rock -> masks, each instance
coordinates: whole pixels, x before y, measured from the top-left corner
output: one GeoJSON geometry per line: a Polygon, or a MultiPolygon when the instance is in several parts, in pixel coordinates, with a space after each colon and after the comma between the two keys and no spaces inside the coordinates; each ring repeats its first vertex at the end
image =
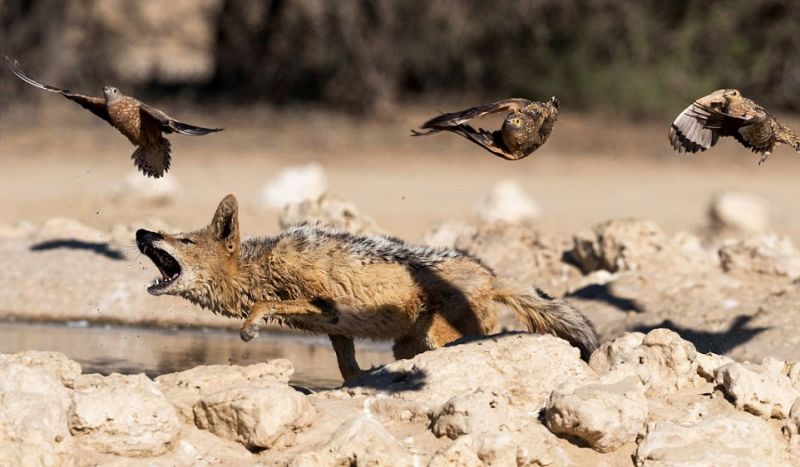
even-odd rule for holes
{"type": "Polygon", "coordinates": [[[553,433],[573,436],[584,441],[591,447],[600,452],[613,451],[622,445],[635,439],[638,434],[643,433],[648,414],[647,401],[644,396],[643,390],[638,379],[632,375],[613,384],[591,384],[572,389],[556,389],[551,395],[545,410],[546,425],[553,433]]]}
{"type": "Polygon", "coordinates": [[[295,432],[310,425],[315,417],[315,411],[303,395],[285,384],[272,382],[245,386],[219,391],[203,396],[194,406],[194,419],[197,426],[221,437],[239,442],[251,449],[267,448],[278,449],[294,444],[295,432]]]}
{"type": "Polygon", "coordinates": [[[100,452],[128,456],[153,456],[165,453],[177,439],[180,432],[180,424],[176,410],[166,399],[155,383],[142,374],[128,376],[115,374],[105,377],[95,374],[80,376],[76,382],[74,396],[75,405],[69,420],[70,433],[84,445],[100,452]]]}
{"type": "Polygon", "coordinates": [[[262,186],[258,203],[263,207],[280,209],[290,205],[302,203],[306,201],[320,198],[328,189],[327,177],[321,165],[317,163],[311,163],[306,165],[285,167],[277,175],[262,186]]]}
{"type": "Polygon", "coordinates": [[[106,236],[101,232],[85,225],[74,219],[59,217],[55,217],[46,221],[34,237],[37,242],[44,242],[58,240],[75,240],[93,243],[101,243],[107,240],[106,236]]]}
{"type": "Polygon", "coordinates": [[[504,420],[510,415],[512,403],[506,396],[480,389],[473,392],[451,398],[434,413],[431,419],[431,430],[438,437],[445,436],[454,439],[466,434],[479,434],[496,425],[499,420],[504,420]]]}
{"type": "Polygon", "coordinates": [[[715,369],[715,381],[738,409],[744,410],[764,418],[789,418],[791,407],[800,396],[800,391],[793,387],[791,381],[787,375],[759,365],[736,363],[731,363],[715,369]]]}
{"type": "Polygon", "coordinates": [[[698,353],[696,360],[698,364],[698,374],[707,381],[714,382],[715,376],[715,371],[720,367],[734,362],[734,360],[728,357],[712,353],[704,354],[698,353]]]}
{"type": "Polygon", "coordinates": [[[587,231],[576,234],[573,238],[573,247],[567,254],[572,262],[585,274],[602,269],[612,272],[638,269],[654,255],[664,249],[667,242],[667,238],[663,231],[652,221],[629,219],[607,221],[594,227],[591,231],[587,231]]]}
{"type": "Polygon", "coordinates": [[[285,228],[304,223],[317,224],[358,234],[373,233],[380,233],[381,229],[374,220],[363,214],[351,203],[342,200],[330,194],[325,194],[318,197],[295,203],[287,204],[280,215],[278,221],[280,228],[285,228]]]}
{"type": "Polygon", "coordinates": [[[698,374],[697,352],[691,343],[680,338],[679,334],[667,329],[655,329],[646,335],[639,333],[628,333],[613,341],[602,344],[590,359],[590,365],[599,375],[612,372],[623,374],[629,373],[637,376],[645,387],[648,395],[660,392],[670,393],[686,388],[695,386],[703,380],[698,374]]]}
{"type": "Polygon", "coordinates": [[[793,448],[797,448],[800,443],[800,399],[797,399],[793,404],[790,410],[789,417],[784,421],[784,425],[782,427],[782,431],[790,443],[793,448]]]}
{"type": "Polygon", "coordinates": [[[53,465],[49,456],[39,453],[38,449],[55,453],[63,452],[63,447],[69,437],[67,414],[73,404],[69,394],[58,378],[43,368],[30,368],[22,363],[5,360],[0,363],[0,459],[21,456],[20,460],[42,458],[44,464],[53,465]],[[29,455],[17,452],[12,446],[5,449],[7,443],[23,443],[34,451],[29,455]]]}
{"type": "Polygon", "coordinates": [[[412,456],[397,439],[392,436],[379,422],[368,416],[362,416],[344,422],[331,439],[319,446],[313,447],[292,459],[289,465],[298,467],[357,466],[412,466],[416,465],[412,456]]]}
{"type": "Polygon", "coordinates": [[[447,246],[462,250],[478,258],[500,276],[512,277],[523,283],[534,284],[552,294],[561,295],[566,289],[570,281],[578,279],[581,275],[575,267],[564,262],[562,257],[568,246],[568,242],[559,238],[544,235],[529,226],[498,221],[491,223],[484,223],[477,226],[467,226],[456,223],[444,224],[426,235],[426,243],[447,246]]]}
{"type": "Polygon", "coordinates": [[[791,241],[788,237],[772,234],[753,237],[743,240],[728,241],[719,248],[719,256],[722,269],[731,274],[745,277],[753,274],[786,278],[792,280],[800,278],[800,255],[791,241]]]}
{"type": "Polygon", "coordinates": [[[294,372],[294,368],[288,360],[276,359],[268,362],[245,366],[211,365],[198,366],[189,370],[159,376],[155,380],[167,399],[174,405],[182,419],[188,423],[194,423],[194,406],[203,397],[214,393],[244,386],[256,386],[275,382],[286,384],[294,372]]]}
{"type": "Polygon", "coordinates": [[[758,234],[766,232],[769,228],[769,210],[768,205],[764,199],[747,193],[730,191],[714,194],[709,206],[708,213],[711,231],[716,235],[747,234],[758,234]]]}
{"type": "MultiPolygon", "coordinates": [[[[448,446],[436,452],[429,463],[427,467],[482,467],[485,465],[478,456],[477,451],[479,449],[478,442],[473,436],[461,436],[448,446]]],[[[517,465],[515,461],[512,465],[517,465]]]]}
{"type": "Polygon", "coordinates": [[[180,190],[180,186],[174,175],[168,173],[160,178],[156,178],[146,177],[137,171],[129,172],[123,182],[114,185],[111,191],[111,196],[114,201],[118,203],[134,203],[137,205],[145,205],[153,207],[169,205],[174,202],[177,197],[180,190]]]}
{"type": "MultiPolygon", "coordinates": [[[[596,375],[579,357],[579,351],[563,340],[549,335],[519,333],[472,339],[465,339],[462,343],[422,353],[410,359],[392,362],[353,382],[364,387],[341,390],[352,395],[373,394],[368,388],[379,388],[394,398],[413,402],[428,415],[436,413],[442,406],[455,397],[468,395],[480,390],[489,397],[493,394],[514,394],[515,410],[522,412],[530,411],[537,412],[545,403],[551,391],[568,379],[578,382],[588,381],[596,375]]],[[[480,396],[471,400],[479,404],[484,402],[480,396]]],[[[336,398],[340,391],[332,391],[329,396],[336,398]]]]}
{"type": "Polygon", "coordinates": [[[69,388],[73,388],[75,381],[81,374],[81,367],[78,363],[67,358],[64,354],[57,352],[35,351],[26,351],[15,354],[0,354],[0,362],[8,362],[19,363],[30,368],[43,370],[59,379],[63,385],[69,388]]]}
{"type": "Polygon", "coordinates": [[[648,424],[647,431],[639,443],[634,458],[637,466],[649,467],[654,466],[753,466],[793,466],[797,459],[786,453],[785,444],[779,435],[763,420],[745,413],[732,411],[733,412],[689,414],[683,421],[659,421],[648,424]]]}
{"type": "Polygon", "coordinates": [[[21,221],[14,224],[0,224],[0,239],[6,240],[11,239],[20,239],[27,238],[33,235],[35,231],[35,227],[29,222],[25,221],[21,221]]]}
{"type": "Polygon", "coordinates": [[[439,224],[424,234],[423,238],[423,242],[428,245],[435,247],[452,248],[458,248],[457,245],[465,239],[470,239],[475,237],[477,233],[477,227],[466,221],[455,219],[450,219],[439,224]]]}
{"type": "Polygon", "coordinates": [[[500,221],[514,223],[539,220],[542,215],[542,210],[539,204],[531,197],[525,191],[518,183],[512,180],[504,180],[494,185],[489,193],[480,200],[476,207],[476,213],[479,219],[484,222],[493,222],[500,221]]]}

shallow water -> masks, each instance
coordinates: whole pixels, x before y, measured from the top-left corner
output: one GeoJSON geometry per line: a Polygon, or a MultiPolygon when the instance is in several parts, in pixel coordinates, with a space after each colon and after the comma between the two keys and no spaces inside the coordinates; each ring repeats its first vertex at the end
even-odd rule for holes
{"type": "MultiPolygon", "coordinates": [[[[241,341],[237,332],[225,330],[169,329],[136,327],[92,326],[87,323],[56,324],[0,322],[0,353],[13,353],[28,350],[38,350],[62,352],[82,365],[84,373],[145,373],[151,377],[166,373],[185,370],[199,365],[214,364],[248,365],[278,358],[290,359],[296,369],[291,383],[309,388],[326,388],[339,386],[341,381],[334,353],[326,336],[314,336],[284,333],[262,332],[258,338],[248,343],[241,341]]],[[[392,360],[389,343],[357,342],[358,359],[361,366],[365,368],[392,360]]]]}

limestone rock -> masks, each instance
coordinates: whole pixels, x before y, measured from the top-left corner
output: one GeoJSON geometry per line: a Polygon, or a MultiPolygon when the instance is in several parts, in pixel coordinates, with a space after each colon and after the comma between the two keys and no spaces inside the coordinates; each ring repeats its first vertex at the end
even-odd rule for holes
{"type": "Polygon", "coordinates": [[[719,368],[723,366],[734,362],[734,360],[728,357],[712,353],[704,354],[698,353],[696,360],[698,364],[697,370],[699,375],[705,379],[706,381],[713,382],[715,378],[715,371],[719,368]]]}
{"type": "Polygon", "coordinates": [[[715,369],[715,381],[738,408],[765,418],[787,418],[794,403],[800,396],[800,391],[793,387],[789,378],[784,374],[759,365],[736,363],[731,363],[715,369]]]}
{"type": "Polygon", "coordinates": [[[319,446],[313,447],[292,459],[289,465],[299,467],[358,466],[363,465],[367,466],[408,467],[416,465],[410,452],[378,422],[372,418],[365,415],[345,422],[336,431],[331,439],[319,446]]]}
{"type": "Polygon", "coordinates": [[[197,426],[224,438],[239,442],[252,449],[263,448],[278,449],[294,444],[295,432],[310,425],[315,417],[314,409],[302,394],[285,384],[272,382],[239,387],[215,392],[204,396],[194,405],[194,419],[197,426]]]}
{"type": "Polygon", "coordinates": [[[137,171],[131,171],[123,181],[113,186],[111,192],[111,196],[114,201],[118,203],[133,203],[155,207],[168,205],[174,202],[177,197],[181,187],[172,173],[168,173],[159,178],[144,177],[137,171]]]}
{"type": "Polygon", "coordinates": [[[703,380],[698,374],[697,352],[691,343],[682,339],[673,331],[665,329],[655,329],[646,335],[639,333],[629,333],[611,342],[604,343],[591,357],[590,366],[600,374],[614,372],[635,374],[645,386],[648,395],[659,392],[668,393],[695,386],[703,380]]]}
{"type": "Polygon", "coordinates": [[[735,275],[744,276],[755,274],[767,276],[782,277],[792,280],[800,278],[800,254],[788,237],[772,234],[753,237],[743,240],[735,240],[727,242],[719,248],[719,254],[721,266],[724,271],[735,275]]]}
{"type": "Polygon", "coordinates": [[[19,363],[26,366],[26,367],[43,370],[59,379],[63,385],[69,388],[73,388],[75,381],[81,374],[81,366],[76,362],[67,358],[64,354],[58,352],[36,351],[27,351],[14,354],[0,354],[0,362],[10,362],[19,363]]]}
{"type": "Polygon", "coordinates": [[[182,419],[188,423],[194,423],[194,406],[204,396],[218,392],[239,387],[267,384],[274,382],[287,383],[294,372],[293,366],[288,360],[278,359],[272,361],[246,366],[209,365],[199,366],[185,371],[158,376],[155,380],[166,397],[176,408],[182,419]]]}
{"type": "Polygon", "coordinates": [[[549,335],[518,333],[466,340],[460,344],[422,353],[410,359],[392,362],[353,382],[363,388],[344,389],[354,394],[369,393],[365,388],[378,388],[389,393],[391,397],[416,402],[419,408],[431,415],[454,397],[470,394],[480,389],[486,394],[514,394],[514,401],[518,411],[531,410],[538,411],[545,403],[551,391],[568,379],[576,381],[587,381],[595,377],[594,372],[580,359],[578,350],[563,340],[549,335]]]}
{"type": "Polygon", "coordinates": [[[180,432],[180,424],[176,410],[167,400],[156,384],[142,374],[128,376],[116,374],[105,377],[95,374],[80,376],[76,382],[74,397],[75,404],[69,420],[70,433],[83,444],[99,452],[129,456],[153,456],[165,453],[177,439],[180,432]]]}
{"type": "Polygon", "coordinates": [[[12,361],[1,361],[0,366],[0,459],[21,456],[25,459],[29,458],[27,454],[17,452],[11,444],[22,443],[32,448],[31,458],[42,457],[45,464],[52,464],[49,457],[37,451],[39,449],[56,453],[62,451],[63,444],[69,437],[67,415],[73,403],[68,392],[57,377],[42,368],[30,368],[24,364],[12,361]]]}
{"type": "Polygon", "coordinates": [[[278,221],[280,227],[285,228],[302,223],[317,224],[358,234],[373,233],[380,233],[381,229],[373,219],[366,215],[361,213],[354,204],[342,200],[331,194],[324,194],[317,197],[286,205],[280,215],[278,221]]]}
{"type": "Polygon", "coordinates": [[[652,256],[665,248],[667,238],[663,231],[652,221],[629,219],[613,220],[597,225],[590,231],[585,231],[574,236],[572,249],[568,253],[572,262],[578,266],[585,274],[600,269],[612,272],[637,269],[645,262],[649,261],[652,256]]]}
{"type": "Polygon", "coordinates": [[[779,435],[763,420],[743,412],[723,413],[679,422],[663,421],[648,424],[647,431],[636,450],[634,458],[637,466],[649,467],[696,466],[787,466],[793,465],[791,457],[785,454],[785,444],[779,435]]]}
{"type": "Polygon", "coordinates": [[[545,410],[546,424],[552,432],[577,437],[599,452],[609,452],[628,442],[633,441],[644,429],[648,414],[648,407],[640,383],[636,377],[630,376],[620,381],[610,384],[591,384],[572,389],[556,389],[551,395],[545,410]]]}
{"type": "Polygon", "coordinates": [[[454,397],[441,406],[433,415],[431,422],[431,428],[434,434],[440,437],[445,436],[454,439],[466,434],[477,434],[481,433],[497,424],[498,420],[507,419],[510,414],[512,403],[505,395],[479,390],[463,395],[454,397]]]}
{"type": "Polygon", "coordinates": [[[731,191],[717,193],[711,200],[708,211],[711,231],[716,235],[745,234],[758,234],[766,232],[769,228],[769,209],[765,200],[761,198],[747,193],[731,191]]]}
{"type": "Polygon", "coordinates": [[[514,223],[539,220],[542,215],[542,208],[518,183],[512,180],[503,180],[493,186],[490,192],[479,201],[476,207],[476,213],[479,219],[484,222],[493,222],[500,221],[514,223]]]}
{"type": "Polygon", "coordinates": [[[34,237],[37,242],[44,242],[58,240],[75,240],[93,243],[104,242],[107,240],[105,234],[82,223],[74,219],[59,217],[55,217],[47,220],[34,237]]]}
{"type": "Polygon", "coordinates": [[[286,167],[280,170],[277,175],[262,186],[259,201],[260,206],[278,209],[291,205],[299,204],[309,200],[319,199],[328,189],[327,177],[322,166],[316,162],[304,165],[286,167]]]}

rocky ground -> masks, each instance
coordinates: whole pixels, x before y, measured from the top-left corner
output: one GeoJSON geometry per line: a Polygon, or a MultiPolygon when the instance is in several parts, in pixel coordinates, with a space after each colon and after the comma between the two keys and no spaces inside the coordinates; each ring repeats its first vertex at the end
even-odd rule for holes
{"type": "MultiPolygon", "coordinates": [[[[709,201],[707,225],[693,232],[667,233],[651,220],[614,219],[570,235],[548,233],[537,226],[540,207],[517,186],[502,184],[481,200],[473,218],[448,220],[428,230],[425,243],[460,248],[481,259],[500,275],[513,277],[569,299],[593,320],[605,343],[586,364],[573,347],[554,337],[512,333],[462,343],[382,366],[342,389],[315,391],[288,384],[295,369],[287,359],[247,366],[225,365],[201,366],[151,379],[143,374],[82,374],[79,364],[58,353],[25,352],[0,356],[0,465],[554,465],[799,465],[800,355],[796,334],[800,254],[789,238],[772,232],[764,201],[744,193],[724,193],[709,201]]],[[[0,268],[0,299],[6,319],[236,328],[240,322],[216,317],[177,299],[149,296],[144,289],[155,274],[152,265],[130,247],[135,227],[172,228],[156,218],[99,231],[69,218],[52,218],[39,225],[23,223],[0,225],[0,255],[8,267],[0,268]]],[[[302,221],[321,222],[357,232],[381,232],[382,227],[352,204],[329,194],[287,204],[277,222],[282,226],[302,221]]]]}
{"type": "Polygon", "coordinates": [[[151,379],[143,375],[113,375],[81,374],[81,367],[61,354],[34,351],[0,356],[0,465],[137,465],[160,466],[221,465],[351,466],[356,465],[415,466],[543,465],[740,466],[797,465],[800,459],[796,445],[800,428],[800,365],[770,358],[759,364],[738,363],[720,355],[699,353],[692,344],[671,330],[657,329],[646,333],[628,333],[601,346],[587,365],[565,341],[549,336],[510,334],[461,343],[384,366],[342,389],[311,393],[286,384],[294,369],[287,359],[248,366],[204,366],[151,379]]]}

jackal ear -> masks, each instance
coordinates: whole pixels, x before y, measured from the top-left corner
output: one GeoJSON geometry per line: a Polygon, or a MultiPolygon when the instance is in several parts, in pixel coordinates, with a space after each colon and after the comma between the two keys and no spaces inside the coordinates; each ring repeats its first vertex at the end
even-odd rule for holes
{"type": "Polygon", "coordinates": [[[227,250],[232,253],[238,249],[239,245],[238,212],[238,204],[236,198],[232,195],[228,195],[222,200],[218,206],[211,224],[212,231],[217,239],[226,243],[227,250]]]}

